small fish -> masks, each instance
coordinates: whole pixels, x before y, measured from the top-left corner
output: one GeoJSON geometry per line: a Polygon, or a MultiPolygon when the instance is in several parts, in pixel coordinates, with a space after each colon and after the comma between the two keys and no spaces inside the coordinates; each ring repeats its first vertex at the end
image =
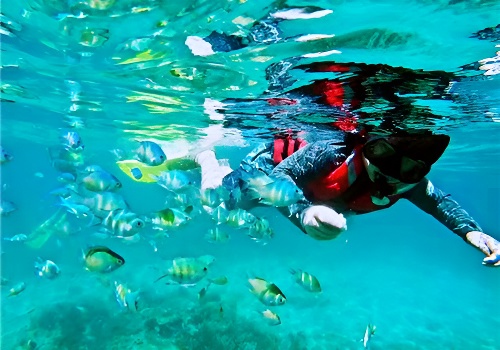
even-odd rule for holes
{"type": "Polygon", "coordinates": [[[95,246],[88,249],[86,253],[84,253],[84,258],[86,267],[89,271],[96,272],[105,273],[113,271],[125,264],[125,259],[110,249],[104,246],[95,246]]]}
{"type": "Polygon", "coordinates": [[[128,206],[124,199],[120,194],[113,192],[91,192],[87,195],[83,196],[73,191],[70,197],[67,198],[68,201],[72,203],[84,205],[91,209],[93,213],[97,216],[107,216],[109,211],[120,209],[124,209],[128,208],[128,206]]]}
{"type": "Polygon", "coordinates": [[[135,235],[141,231],[145,226],[144,220],[140,219],[137,214],[123,209],[117,209],[112,211],[111,211],[103,221],[103,225],[117,237],[123,238],[124,237],[131,237],[135,235]]]}
{"type": "Polygon", "coordinates": [[[296,203],[304,197],[304,195],[301,189],[297,187],[297,185],[290,181],[278,179],[275,179],[273,182],[262,186],[249,187],[247,194],[248,197],[252,199],[259,199],[259,203],[277,207],[282,207],[291,205],[296,203]]]}
{"type": "Polygon", "coordinates": [[[17,209],[14,203],[2,199],[0,205],[0,216],[6,216],[13,212],[17,209]]]}
{"type": "Polygon", "coordinates": [[[119,283],[115,281],[114,283],[115,287],[115,296],[117,301],[121,307],[134,312],[138,312],[138,307],[139,291],[133,292],[126,285],[119,283]]]}
{"type": "Polygon", "coordinates": [[[202,299],[206,294],[210,285],[210,281],[207,285],[208,286],[203,287],[198,293],[198,299],[202,299]]]}
{"type": "Polygon", "coordinates": [[[207,206],[211,208],[214,208],[221,204],[224,200],[229,198],[229,193],[225,193],[220,187],[218,188],[209,188],[205,189],[200,192],[200,199],[201,203],[203,206],[207,206]]]}
{"type": "Polygon", "coordinates": [[[157,229],[177,227],[187,223],[191,218],[188,214],[181,210],[173,208],[167,208],[152,214],[151,219],[152,224],[156,226],[157,229]]]}
{"type": "Polygon", "coordinates": [[[57,178],[57,180],[58,182],[66,184],[73,183],[76,181],[76,177],[73,174],[69,173],[61,173],[57,178]]]}
{"type": "Polygon", "coordinates": [[[36,350],[38,348],[38,344],[33,340],[31,339],[27,341],[22,348],[22,349],[29,350],[36,350]]]}
{"type": "Polygon", "coordinates": [[[2,164],[11,161],[13,158],[13,156],[9,153],[2,147],[0,145],[0,164],[2,164]]]}
{"type": "Polygon", "coordinates": [[[311,292],[318,293],[322,291],[319,280],[314,276],[306,272],[299,269],[295,270],[294,269],[290,269],[290,273],[292,274],[295,281],[305,289],[311,292]]]}
{"type": "Polygon", "coordinates": [[[60,272],[60,268],[52,261],[51,260],[47,260],[43,261],[40,257],[38,257],[34,265],[36,273],[38,276],[47,278],[48,279],[53,279],[59,276],[60,272]]]}
{"type": "Polygon", "coordinates": [[[222,204],[216,207],[213,211],[211,215],[212,219],[216,222],[217,225],[224,223],[226,223],[228,219],[229,212],[225,207],[224,203],[222,203],[222,204]]]}
{"type": "Polygon", "coordinates": [[[264,311],[263,310],[262,314],[267,321],[269,325],[274,326],[280,325],[281,323],[281,321],[279,315],[272,311],[268,309],[264,311]]]}
{"type": "Polygon", "coordinates": [[[101,166],[97,165],[90,165],[86,167],[85,166],[84,173],[90,174],[94,172],[102,171],[105,172],[105,171],[101,166]]]}
{"type": "Polygon", "coordinates": [[[26,241],[28,238],[26,234],[18,234],[11,237],[5,237],[2,239],[13,242],[16,241],[26,241]]]}
{"type": "Polygon", "coordinates": [[[114,191],[120,189],[122,186],[121,182],[113,175],[105,171],[94,171],[89,174],[82,179],[82,183],[87,190],[95,192],[114,191]]]}
{"type": "Polygon", "coordinates": [[[84,145],[81,137],[78,132],[74,131],[69,131],[62,134],[61,138],[65,149],[75,152],[79,152],[83,151],[84,147],[84,145]]]}
{"type": "Polygon", "coordinates": [[[60,197],[60,201],[59,205],[60,205],[65,208],[67,212],[73,214],[78,218],[93,218],[94,215],[89,207],[83,204],[72,203],[71,199],[60,197]]]}
{"type": "Polygon", "coordinates": [[[213,228],[215,229],[210,229],[206,235],[205,236],[205,237],[208,242],[215,243],[223,243],[229,240],[230,236],[228,234],[217,227],[213,228]]]}
{"type": "Polygon", "coordinates": [[[156,166],[161,164],[166,161],[167,157],[160,146],[154,142],[150,141],[141,141],[139,147],[136,152],[138,160],[145,164],[152,166],[156,166]]]}
{"type": "Polygon", "coordinates": [[[88,198],[90,202],[89,205],[94,211],[110,211],[118,209],[127,209],[128,207],[127,203],[126,203],[124,198],[119,194],[112,192],[99,192],[88,198]]]}
{"type": "Polygon", "coordinates": [[[182,285],[194,285],[204,278],[208,272],[208,267],[212,264],[215,259],[210,256],[204,256],[197,258],[176,258],[172,260],[172,266],[168,269],[166,274],[159,277],[156,281],[168,277],[170,281],[182,285]]]}
{"type": "Polygon", "coordinates": [[[163,172],[158,176],[151,176],[161,186],[168,190],[173,191],[177,191],[183,189],[188,186],[193,185],[194,182],[186,171],[178,170],[172,170],[163,172]]]}
{"type": "Polygon", "coordinates": [[[196,188],[192,187],[188,190],[187,188],[181,192],[176,192],[170,191],[166,192],[165,205],[169,207],[173,207],[180,208],[178,207],[186,208],[193,205],[190,204],[194,202],[199,198],[196,188]]]}
{"type": "Polygon", "coordinates": [[[24,282],[20,282],[12,287],[9,292],[8,296],[14,296],[19,294],[22,292],[26,289],[26,285],[24,282]]]}
{"type": "Polygon", "coordinates": [[[249,228],[248,235],[254,240],[265,245],[269,240],[273,238],[274,234],[273,230],[270,227],[269,221],[264,218],[256,218],[255,223],[251,224],[249,228]]]}
{"type": "Polygon", "coordinates": [[[247,211],[241,208],[237,208],[229,211],[227,215],[226,223],[230,226],[239,228],[250,227],[258,219],[254,215],[247,211]]]}
{"type": "Polygon", "coordinates": [[[372,336],[374,335],[376,330],[376,326],[369,324],[368,324],[365,331],[363,339],[359,340],[363,342],[364,349],[369,349],[372,336]]]}
{"type": "Polygon", "coordinates": [[[265,186],[274,182],[274,180],[270,177],[261,171],[257,169],[252,168],[242,173],[242,180],[244,181],[243,188],[245,191],[249,188],[260,188],[265,186]]]}
{"type": "Polygon", "coordinates": [[[9,280],[7,278],[1,277],[0,280],[0,285],[3,286],[7,285],[9,284],[9,280]]]}
{"type": "Polygon", "coordinates": [[[284,305],[286,302],[286,297],[282,292],[276,285],[265,280],[261,278],[256,277],[248,280],[252,287],[253,288],[249,290],[254,294],[255,294],[262,303],[269,306],[273,306],[284,305]]]}
{"type": "Polygon", "coordinates": [[[68,199],[75,191],[75,189],[73,185],[72,184],[68,184],[68,185],[58,188],[48,193],[52,196],[59,197],[66,199],[68,199]]]}
{"type": "Polygon", "coordinates": [[[208,279],[209,282],[213,284],[220,285],[224,285],[228,283],[228,278],[225,276],[218,276],[220,277],[212,278],[208,279]]]}

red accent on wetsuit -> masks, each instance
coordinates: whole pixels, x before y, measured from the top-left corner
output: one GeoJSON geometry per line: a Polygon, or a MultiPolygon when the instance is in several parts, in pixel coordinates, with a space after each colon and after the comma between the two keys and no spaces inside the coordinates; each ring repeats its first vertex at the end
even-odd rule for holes
{"type": "Polygon", "coordinates": [[[273,155],[274,164],[278,164],[293,153],[304,146],[308,143],[306,141],[300,138],[293,138],[290,134],[285,137],[279,137],[275,138],[274,142],[273,155]]]}
{"type": "Polygon", "coordinates": [[[364,170],[364,166],[361,149],[362,146],[358,146],[354,150],[352,154],[339,166],[331,171],[331,172],[311,183],[307,187],[307,191],[315,200],[326,201],[340,197],[352,184],[364,170]]]}
{"type": "MultiPolygon", "coordinates": [[[[341,165],[334,169],[329,173],[306,186],[306,192],[316,201],[328,202],[337,199],[342,199],[342,196],[356,180],[360,174],[366,171],[364,165],[362,155],[362,146],[358,146],[348,158],[341,165]]],[[[373,203],[369,186],[366,190],[350,200],[346,203],[347,207],[357,213],[365,213],[389,207],[395,203],[402,196],[396,195],[387,196],[389,203],[385,205],[378,205],[373,203]]]]}

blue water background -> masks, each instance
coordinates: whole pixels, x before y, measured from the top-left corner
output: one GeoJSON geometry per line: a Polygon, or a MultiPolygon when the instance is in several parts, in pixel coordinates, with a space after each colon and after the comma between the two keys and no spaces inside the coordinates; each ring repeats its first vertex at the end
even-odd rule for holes
{"type": "MultiPolygon", "coordinates": [[[[93,237],[94,228],[88,228],[68,237],[56,237],[39,250],[31,250],[19,242],[2,241],[1,271],[11,284],[2,287],[2,348],[13,349],[33,338],[42,349],[168,349],[177,340],[179,349],[361,349],[360,340],[368,323],[378,326],[370,349],[465,349],[491,350],[500,348],[500,281],[498,269],[483,267],[480,262],[484,256],[430,217],[403,200],[390,209],[368,215],[349,218],[347,231],[334,241],[323,242],[312,240],[295,227],[274,208],[258,207],[253,212],[269,219],[276,235],[266,246],[250,240],[242,230],[229,229],[231,241],[218,245],[208,243],[203,236],[215,223],[206,215],[171,233],[169,238],[158,242],[158,252],[154,253],[147,241],[130,244],[111,239],[103,242],[124,256],[127,262],[124,267],[102,278],[84,270],[80,251],[90,244],[103,244],[102,240],[93,237]],[[210,276],[227,275],[229,285],[212,287],[200,302],[196,296],[201,286],[187,289],[153,282],[165,269],[167,261],[179,256],[197,256],[210,253],[217,258],[210,276]],[[282,326],[269,327],[257,312],[266,309],[248,290],[247,277],[257,275],[276,283],[287,296],[287,304],[273,309],[281,316],[282,326]],[[132,314],[121,310],[114,299],[112,283],[117,280],[141,290],[142,314],[132,314]],[[288,268],[300,268],[317,276],[324,291],[316,296],[304,291],[291,278],[288,268]],[[33,263],[37,256],[55,261],[62,269],[61,277],[52,281],[37,278],[33,270],[33,263]],[[9,286],[24,280],[28,288],[18,296],[7,297],[9,286]],[[147,322],[153,320],[170,325],[163,333],[147,322]]],[[[162,208],[165,194],[159,185],[136,183],[119,171],[111,150],[128,145],[134,136],[148,135],[150,125],[182,125],[189,131],[202,129],[211,123],[202,112],[203,93],[195,90],[192,114],[155,115],[139,104],[125,103],[124,96],[136,87],[126,84],[139,78],[124,79],[111,88],[112,74],[94,75],[98,62],[110,52],[101,52],[81,64],[90,70],[82,72],[72,60],[60,66],[54,65],[63,55],[41,50],[31,52],[47,74],[35,69],[7,75],[9,82],[22,82],[26,89],[43,98],[44,87],[50,91],[46,99],[35,100],[27,99],[15,104],[2,103],[2,146],[16,157],[1,168],[2,197],[15,203],[18,210],[1,221],[1,237],[31,232],[58,209],[49,192],[58,186],[56,179],[58,172],[50,166],[46,148],[57,144],[61,129],[67,128],[61,111],[69,106],[64,80],[79,77],[94,99],[102,103],[104,112],[85,112],[86,127],[79,130],[85,142],[86,164],[99,164],[117,176],[123,184],[121,192],[135,212],[146,213],[162,208]],[[140,121],[140,126],[127,133],[125,121],[140,121]],[[61,66],[66,76],[62,78],[54,74],[61,66]]],[[[450,147],[428,175],[434,184],[453,196],[480,224],[487,233],[500,239],[499,122],[467,122],[448,125],[444,129],[451,137],[450,147]]],[[[440,11],[420,33],[422,42],[436,42],[447,46],[433,52],[433,47],[408,49],[402,54],[380,50],[342,50],[349,62],[384,63],[412,68],[450,70],[493,54],[492,45],[481,41],[455,42],[449,38],[465,36],[492,24],[491,14],[473,7],[470,14],[463,7],[440,11]]],[[[336,34],[375,23],[400,29],[403,24],[410,31],[421,26],[418,19],[437,10],[434,5],[412,5],[404,12],[400,3],[386,1],[361,8],[336,1],[336,34]]],[[[500,94],[497,79],[464,84],[463,94],[479,95],[470,105],[479,118],[486,112],[498,113],[500,94]]],[[[237,147],[213,145],[219,158],[227,158],[234,169],[259,140],[255,138],[237,147]]],[[[257,85],[237,92],[210,90],[211,97],[256,96],[266,88],[261,75],[257,85]]],[[[7,61],[20,54],[39,33],[28,26],[27,38],[4,56],[7,61]]],[[[462,109],[431,102],[432,109],[461,114],[462,109]]],[[[327,32],[332,23],[322,22],[314,31],[327,32]]],[[[183,52],[178,61],[190,60],[189,52],[183,52]]],[[[133,36],[141,31],[140,25],[127,34],[133,36]]],[[[123,17],[117,27],[126,26],[128,20],[123,17]]]]}

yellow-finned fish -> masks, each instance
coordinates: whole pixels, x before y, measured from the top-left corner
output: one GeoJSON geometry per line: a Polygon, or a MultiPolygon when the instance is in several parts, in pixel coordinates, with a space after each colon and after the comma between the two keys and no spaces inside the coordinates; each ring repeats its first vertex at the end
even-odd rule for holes
{"type": "Polygon", "coordinates": [[[121,182],[113,175],[105,171],[94,171],[87,175],[82,179],[82,183],[84,187],[88,190],[95,192],[114,191],[120,189],[122,186],[121,182]]]}
{"type": "Polygon", "coordinates": [[[228,278],[225,276],[218,276],[220,277],[210,278],[209,281],[210,283],[218,285],[224,285],[228,283],[228,278]]]}
{"type": "Polygon", "coordinates": [[[279,325],[282,323],[278,314],[268,309],[264,311],[263,310],[262,314],[267,321],[269,325],[274,326],[279,325]]]}
{"type": "Polygon", "coordinates": [[[318,279],[314,276],[306,272],[299,269],[295,270],[294,269],[290,269],[290,273],[292,274],[295,281],[305,289],[311,292],[318,293],[322,291],[320,283],[318,279]]]}
{"type": "Polygon", "coordinates": [[[43,260],[39,257],[38,257],[34,264],[35,270],[38,276],[47,278],[48,279],[53,279],[59,276],[60,272],[60,269],[53,261],[49,260],[43,260]]]}
{"type": "Polygon", "coordinates": [[[255,222],[251,224],[248,231],[248,235],[254,240],[265,245],[270,240],[273,238],[274,234],[273,230],[270,227],[269,221],[264,218],[256,218],[255,222]]]}
{"type": "Polygon", "coordinates": [[[256,277],[248,280],[252,287],[253,288],[249,290],[254,294],[255,294],[262,303],[269,306],[273,306],[284,305],[286,302],[286,297],[278,287],[273,283],[268,282],[262,278],[256,277]]]}
{"type": "Polygon", "coordinates": [[[250,227],[257,220],[255,216],[251,213],[243,209],[238,208],[231,210],[227,213],[226,224],[232,227],[242,228],[246,227],[250,227]]]}
{"type": "Polygon", "coordinates": [[[119,283],[116,281],[114,282],[115,288],[115,296],[117,301],[121,307],[129,310],[133,312],[138,312],[138,307],[139,291],[132,292],[125,284],[119,283]]]}
{"type": "Polygon", "coordinates": [[[167,271],[167,273],[159,277],[156,281],[168,277],[169,281],[175,283],[182,285],[194,285],[204,278],[208,272],[208,267],[216,260],[211,256],[206,255],[198,258],[191,258],[193,257],[185,258],[181,257],[173,259],[171,267],[167,271]]]}
{"type": "Polygon", "coordinates": [[[103,222],[104,226],[110,231],[117,237],[122,238],[131,237],[140,232],[145,226],[144,220],[140,219],[137,214],[123,209],[117,209],[110,212],[103,222]]]}
{"type": "Polygon", "coordinates": [[[205,236],[206,240],[211,243],[223,243],[229,240],[230,237],[228,233],[223,231],[218,227],[209,230],[207,234],[205,236]]]}
{"type": "Polygon", "coordinates": [[[176,191],[184,189],[186,187],[194,184],[193,180],[188,172],[181,170],[171,170],[162,172],[159,176],[152,175],[154,180],[161,186],[166,189],[170,191],[176,191]]]}
{"type": "Polygon", "coordinates": [[[84,258],[86,267],[89,271],[96,272],[105,273],[113,271],[125,264],[125,259],[110,249],[104,246],[95,246],[89,248],[85,254],[84,252],[84,258]]]}
{"type": "MultiPolygon", "coordinates": [[[[154,228],[159,229],[177,227],[187,223],[191,218],[186,212],[179,209],[173,208],[166,208],[151,215],[151,223],[153,224],[154,228]]],[[[185,208],[189,211],[191,207],[185,208]]]]}
{"type": "Polygon", "coordinates": [[[260,203],[272,206],[281,207],[288,206],[296,203],[300,200],[304,198],[303,192],[297,185],[290,181],[280,179],[276,179],[272,183],[257,187],[250,187],[247,195],[249,198],[258,199],[260,203]]]}
{"type": "Polygon", "coordinates": [[[200,195],[200,200],[202,205],[211,208],[215,208],[223,202],[223,200],[228,198],[229,197],[229,193],[221,187],[215,189],[213,188],[209,188],[201,190],[200,195]]]}
{"type": "Polygon", "coordinates": [[[26,289],[26,285],[24,282],[20,282],[12,287],[9,291],[8,297],[13,296],[14,296],[19,294],[26,289]]]}

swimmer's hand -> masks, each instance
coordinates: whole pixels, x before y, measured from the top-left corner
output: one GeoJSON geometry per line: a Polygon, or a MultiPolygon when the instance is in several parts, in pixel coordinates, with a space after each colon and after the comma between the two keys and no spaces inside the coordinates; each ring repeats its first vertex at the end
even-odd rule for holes
{"type": "Polygon", "coordinates": [[[483,260],[483,265],[490,266],[500,266],[500,244],[497,240],[490,236],[482,232],[476,231],[471,231],[466,234],[466,239],[469,243],[477,248],[483,252],[487,256],[483,260]]]}
{"type": "Polygon", "coordinates": [[[313,238],[320,240],[330,240],[336,238],[339,234],[347,229],[346,221],[345,217],[329,207],[320,205],[315,205],[309,207],[303,211],[300,217],[302,226],[305,232],[313,238]]]}

